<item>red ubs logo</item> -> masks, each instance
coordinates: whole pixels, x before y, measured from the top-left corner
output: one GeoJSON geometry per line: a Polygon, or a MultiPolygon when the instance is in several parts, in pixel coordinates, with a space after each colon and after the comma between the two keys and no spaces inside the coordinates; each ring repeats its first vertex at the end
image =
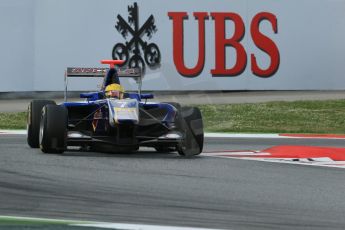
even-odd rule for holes
{"type": "MultiPolygon", "coordinates": [[[[214,77],[221,76],[238,76],[244,71],[247,65],[247,53],[244,47],[241,43],[245,35],[245,25],[240,15],[232,12],[211,12],[210,15],[214,21],[215,33],[215,67],[209,71],[214,77]],[[237,58],[233,67],[229,68],[226,67],[226,47],[231,47],[235,49],[237,58]],[[227,38],[225,32],[226,20],[231,20],[234,24],[234,32],[231,38],[227,38]]],[[[183,25],[188,16],[187,12],[168,12],[168,15],[172,21],[173,29],[173,58],[177,71],[182,75],[186,77],[196,77],[203,71],[205,60],[205,22],[209,17],[208,12],[194,12],[193,14],[198,24],[198,58],[195,66],[191,68],[186,67],[184,60],[184,45],[183,37],[184,32],[183,25]]],[[[255,54],[250,53],[250,63],[252,73],[259,77],[269,77],[275,74],[279,68],[280,60],[280,55],[279,50],[275,42],[260,31],[260,23],[266,20],[270,23],[275,34],[278,32],[277,19],[274,14],[267,12],[260,12],[252,18],[250,26],[250,35],[255,45],[269,56],[270,60],[270,65],[266,68],[260,67],[257,62],[255,54]]]]}

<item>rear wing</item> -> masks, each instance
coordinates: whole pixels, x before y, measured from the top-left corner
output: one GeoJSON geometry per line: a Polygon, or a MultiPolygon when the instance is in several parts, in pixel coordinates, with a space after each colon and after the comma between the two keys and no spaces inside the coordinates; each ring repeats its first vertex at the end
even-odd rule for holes
{"type": "MultiPolygon", "coordinates": [[[[65,72],[65,87],[64,100],[67,101],[68,78],[80,77],[81,78],[91,78],[100,77],[104,78],[106,74],[109,70],[111,68],[100,68],[96,67],[96,68],[74,67],[68,67],[66,71],[65,72]]],[[[128,68],[124,67],[122,68],[116,68],[117,73],[118,77],[125,78],[134,78],[139,85],[139,93],[141,90],[142,78],[141,69],[139,68],[128,68]]]]}
{"type": "MultiPolygon", "coordinates": [[[[107,72],[110,68],[94,68],[74,67],[68,67],[66,71],[66,77],[104,77],[107,72]]],[[[139,78],[141,78],[141,69],[139,68],[117,68],[117,73],[119,77],[139,78]]]]}

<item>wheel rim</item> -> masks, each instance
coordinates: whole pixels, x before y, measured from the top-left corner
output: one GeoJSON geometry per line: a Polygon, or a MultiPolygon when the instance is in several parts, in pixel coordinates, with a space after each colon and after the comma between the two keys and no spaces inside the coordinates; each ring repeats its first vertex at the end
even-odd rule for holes
{"type": "Polygon", "coordinates": [[[40,145],[41,145],[43,137],[44,129],[43,130],[43,126],[41,123],[40,128],[39,137],[39,141],[40,145]]]}
{"type": "Polygon", "coordinates": [[[40,147],[42,146],[42,142],[44,134],[44,115],[45,111],[43,108],[42,113],[40,124],[39,135],[39,141],[40,147]]]}

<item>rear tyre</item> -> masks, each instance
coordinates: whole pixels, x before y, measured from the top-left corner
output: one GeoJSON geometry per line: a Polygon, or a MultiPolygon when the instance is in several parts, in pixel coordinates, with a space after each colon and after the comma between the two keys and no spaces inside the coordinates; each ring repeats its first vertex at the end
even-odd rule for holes
{"type": "Polygon", "coordinates": [[[50,104],[54,104],[55,106],[55,102],[50,100],[35,100],[31,101],[28,107],[27,118],[27,141],[28,145],[32,148],[39,148],[39,134],[40,124],[41,114],[42,108],[46,105],[50,104]]]}
{"type": "Polygon", "coordinates": [[[191,156],[198,155],[203,151],[204,136],[202,116],[200,110],[195,107],[182,107],[179,119],[180,125],[180,130],[183,134],[184,138],[181,142],[177,147],[178,153],[182,156],[191,156]]]}
{"type": "Polygon", "coordinates": [[[66,149],[67,141],[67,134],[68,114],[67,110],[64,106],[54,105],[47,105],[43,107],[40,125],[39,139],[41,151],[45,153],[62,153],[66,149]]]}

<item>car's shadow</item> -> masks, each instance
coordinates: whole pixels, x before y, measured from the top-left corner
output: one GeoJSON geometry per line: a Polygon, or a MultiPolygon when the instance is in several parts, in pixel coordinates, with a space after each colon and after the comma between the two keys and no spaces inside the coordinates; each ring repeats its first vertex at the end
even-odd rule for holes
{"type": "Polygon", "coordinates": [[[176,152],[159,152],[147,150],[141,150],[134,152],[98,152],[90,151],[70,150],[66,150],[62,155],[62,156],[67,157],[101,157],[122,158],[134,158],[139,159],[137,158],[148,159],[199,159],[203,156],[197,155],[199,156],[181,156],[176,152]]]}

